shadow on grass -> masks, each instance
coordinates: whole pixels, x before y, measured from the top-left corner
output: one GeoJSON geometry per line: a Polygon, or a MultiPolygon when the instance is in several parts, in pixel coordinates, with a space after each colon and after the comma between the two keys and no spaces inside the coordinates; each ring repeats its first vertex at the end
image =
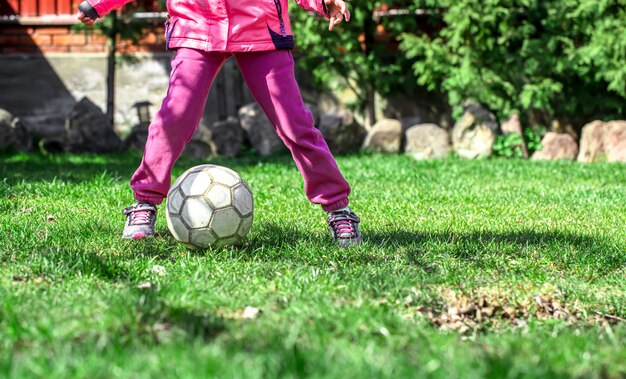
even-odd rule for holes
{"type": "MultiPolygon", "coordinates": [[[[523,230],[507,233],[500,233],[485,231],[469,233],[441,232],[427,232],[423,233],[399,230],[386,233],[364,231],[364,244],[360,247],[347,249],[345,254],[340,254],[337,259],[356,264],[388,264],[384,255],[402,254],[408,264],[415,264],[424,267],[424,255],[446,255],[452,258],[464,260],[468,264],[485,267],[493,265],[485,257],[501,258],[504,264],[510,259],[529,255],[534,258],[542,258],[556,264],[558,269],[566,269],[578,265],[582,267],[593,266],[599,276],[624,267],[626,263],[626,248],[617,245],[608,240],[602,240],[592,236],[562,232],[539,232],[531,230],[523,230]]],[[[257,230],[254,237],[245,241],[243,245],[235,247],[243,259],[258,259],[258,252],[277,249],[288,250],[299,244],[325,245],[335,249],[328,233],[307,233],[291,226],[267,223],[256,226],[257,230]]],[[[305,256],[300,257],[296,254],[269,254],[266,258],[280,260],[293,260],[306,262],[309,257],[305,256]]]]}
{"type": "MultiPolygon", "coordinates": [[[[129,180],[141,161],[142,155],[138,153],[132,153],[128,153],[97,155],[85,154],[64,154],[52,155],[32,154],[0,155],[0,170],[3,174],[6,184],[10,185],[22,182],[33,183],[38,183],[55,179],[71,183],[89,182],[105,172],[111,176],[129,180]]],[[[262,163],[284,165],[294,165],[293,161],[289,155],[280,155],[269,157],[260,157],[249,152],[242,157],[232,158],[221,157],[208,159],[202,159],[182,157],[178,160],[174,169],[174,175],[179,174],[188,168],[199,165],[209,163],[226,166],[236,171],[262,163]]]]}
{"type": "Polygon", "coordinates": [[[190,339],[199,339],[204,341],[208,341],[212,340],[227,329],[225,319],[208,313],[202,313],[169,305],[160,299],[157,288],[152,287],[147,289],[139,290],[139,300],[135,311],[139,333],[144,333],[150,335],[156,342],[160,342],[174,334],[182,332],[190,339]]]}

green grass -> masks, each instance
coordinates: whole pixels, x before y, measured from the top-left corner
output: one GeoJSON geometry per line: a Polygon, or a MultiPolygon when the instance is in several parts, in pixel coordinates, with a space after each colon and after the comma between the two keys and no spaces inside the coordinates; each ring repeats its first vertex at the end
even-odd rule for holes
{"type": "MultiPolygon", "coordinates": [[[[614,164],[581,165],[569,162],[489,161],[417,161],[401,156],[358,155],[337,158],[340,167],[353,186],[352,207],[362,219],[363,247],[340,250],[331,244],[321,209],[305,200],[301,178],[290,158],[260,159],[252,156],[236,160],[214,160],[240,172],[255,195],[255,224],[242,245],[202,252],[191,252],[169,237],[161,208],[156,239],[138,242],[121,241],[122,209],[132,201],[127,181],[139,162],[140,156],[16,155],[0,157],[0,284],[0,377],[90,378],[207,377],[432,377],[443,378],[626,377],[626,303],[626,166],[614,164]],[[245,319],[243,311],[248,306],[261,309],[256,317],[245,319]]],[[[183,159],[176,165],[174,176],[203,161],[183,159]]]]}

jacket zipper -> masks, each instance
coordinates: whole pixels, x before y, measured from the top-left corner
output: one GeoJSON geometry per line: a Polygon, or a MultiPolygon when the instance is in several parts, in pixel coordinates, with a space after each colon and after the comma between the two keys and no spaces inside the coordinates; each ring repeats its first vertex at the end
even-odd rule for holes
{"type": "Polygon", "coordinates": [[[286,29],[285,26],[282,13],[282,5],[281,0],[274,0],[274,1],[277,11],[280,24],[280,28],[282,37],[287,37],[286,29]]]}
{"type": "Polygon", "coordinates": [[[169,50],[169,45],[171,36],[178,19],[173,22],[175,23],[171,23],[169,17],[168,18],[165,23],[165,28],[166,46],[166,50],[169,50]]]}

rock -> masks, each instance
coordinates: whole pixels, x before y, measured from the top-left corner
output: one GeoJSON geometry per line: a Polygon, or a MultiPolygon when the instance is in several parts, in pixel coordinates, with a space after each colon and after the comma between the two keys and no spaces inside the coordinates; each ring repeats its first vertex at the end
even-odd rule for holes
{"type": "Polygon", "coordinates": [[[440,158],[446,158],[449,154],[451,150],[450,141],[450,136],[446,130],[434,124],[420,124],[410,127],[406,132],[405,153],[417,159],[440,158]]]}
{"type": "Polygon", "coordinates": [[[124,140],[122,145],[124,150],[133,150],[143,152],[145,147],[146,142],[148,137],[149,123],[141,123],[134,126],[128,136],[124,140]]]}
{"type": "Polygon", "coordinates": [[[368,133],[362,148],[369,150],[386,153],[397,153],[400,151],[402,140],[402,125],[400,121],[393,119],[382,119],[375,124],[368,133]]]}
{"type": "Polygon", "coordinates": [[[216,149],[213,143],[213,132],[208,126],[203,123],[200,123],[189,142],[186,144],[182,154],[184,156],[196,158],[205,158],[214,156],[216,149]]]}
{"type": "Polygon", "coordinates": [[[351,115],[347,114],[343,116],[339,115],[324,114],[320,116],[319,129],[322,133],[330,149],[333,154],[343,154],[352,151],[358,150],[362,145],[367,131],[361,126],[355,122],[351,115]]]}
{"type": "Polygon", "coordinates": [[[314,121],[314,125],[319,128],[321,117],[321,113],[319,107],[313,103],[305,102],[305,106],[311,113],[313,117],[314,121]]]}
{"type": "Polygon", "coordinates": [[[221,156],[234,157],[240,153],[242,147],[244,132],[238,119],[234,117],[229,117],[227,120],[215,122],[210,128],[212,135],[212,143],[215,150],[214,153],[221,156]]]}
{"type": "Polygon", "coordinates": [[[526,144],[523,137],[523,131],[521,123],[518,114],[513,114],[508,120],[501,125],[501,130],[503,134],[516,134],[522,137],[521,150],[522,148],[522,154],[524,158],[528,158],[528,152],[526,144]]]}
{"type": "Polygon", "coordinates": [[[287,149],[275,131],[273,126],[260,107],[257,103],[250,103],[240,108],[239,113],[239,118],[243,129],[247,134],[250,141],[255,150],[262,156],[269,156],[281,152],[286,151],[287,149]]]}
{"type": "Polygon", "coordinates": [[[465,111],[463,116],[455,125],[452,131],[452,141],[455,150],[460,157],[470,159],[490,157],[494,141],[499,128],[494,115],[479,104],[469,100],[465,105],[465,111]]]}
{"type": "Polygon", "coordinates": [[[30,134],[19,119],[9,112],[0,108],[0,151],[10,151],[12,150],[22,152],[26,152],[32,150],[32,138],[30,134]]]}
{"type": "Polygon", "coordinates": [[[99,107],[86,97],[83,97],[74,107],[67,117],[65,129],[66,131],[65,142],[67,151],[74,152],[104,153],[113,152],[119,150],[122,144],[120,139],[114,131],[105,114],[101,111],[99,107]]]}
{"type": "Polygon", "coordinates": [[[626,162],[626,121],[613,121],[609,122],[595,121],[584,126],[582,130],[580,145],[580,151],[577,158],[579,162],[586,163],[590,163],[603,160],[610,162],[626,162]]]}
{"type": "Polygon", "coordinates": [[[578,154],[578,146],[576,140],[570,134],[547,132],[541,142],[542,148],[534,153],[532,157],[533,160],[550,160],[563,159],[574,160],[578,154]]]}
{"type": "Polygon", "coordinates": [[[415,116],[410,116],[408,117],[404,117],[399,119],[405,132],[410,128],[417,125],[424,124],[428,124],[431,122],[426,122],[421,118],[423,117],[415,116]]]}

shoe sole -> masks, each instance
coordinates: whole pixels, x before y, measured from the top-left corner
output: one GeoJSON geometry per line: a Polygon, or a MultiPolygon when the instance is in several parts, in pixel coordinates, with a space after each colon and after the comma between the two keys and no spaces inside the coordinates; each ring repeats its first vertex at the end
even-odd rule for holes
{"type": "Polygon", "coordinates": [[[139,240],[144,239],[151,238],[154,236],[152,235],[148,235],[144,233],[139,232],[129,236],[125,236],[121,237],[124,239],[131,240],[139,240]]]}

